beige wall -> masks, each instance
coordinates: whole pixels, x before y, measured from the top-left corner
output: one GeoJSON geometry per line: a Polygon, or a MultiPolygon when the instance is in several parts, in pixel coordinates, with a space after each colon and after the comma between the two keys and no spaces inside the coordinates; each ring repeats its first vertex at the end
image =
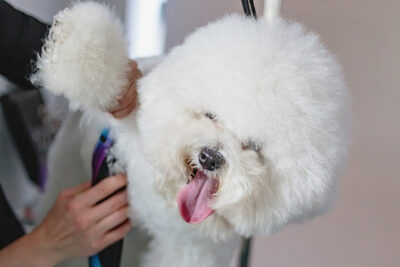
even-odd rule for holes
{"type": "MultiPolygon", "coordinates": [[[[329,266],[351,267],[366,266],[400,266],[400,103],[400,0],[337,0],[333,1],[301,0],[283,0],[283,13],[285,17],[302,22],[309,28],[318,32],[327,46],[335,53],[343,64],[353,101],[353,141],[348,169],[340,184],[338,200],[332,211],[303,225],[294,225],[273,236],[257,238],[253,250],[252,267],[293,266],[322,267],[329,266]]],[[[168,37],[167,47],[180,42],[185,34],[196,27],[224,13],[240,10],[240,0],[172,0],[168,9],[168,37]]]]}
{"type": "MultiPolygon", "coordinates": [[[[167,27],[167,32],[166,45],[167,51],[173,46],[180,43],[187,34],[191,32],[197,27],[201,26],[219,17],[224,14],[236,12],[242,13],[242,6],[240,0],[169,0],[166,11],[167,27]]],[[[254,1],[256,5],[257,10],[262,11],[262,1],[254,1]]]]}
{"type": "Polygon", "coordinates": [[[399,1],[348,0],[324,1],[299,0],[284,2],[284,13],[287,17],[304,22],[310,28],[320,33],[324,42],[339,58],[343,65],[353,100],[353,142],[348,170],[341,181],[338,202],[330,213],[307,224],[291,227],[275,236],[257,239],[254,254],[254,266],[400,266],[400,119],[400,108],[398,102],[400,98],[400,30],[399,1]]]}

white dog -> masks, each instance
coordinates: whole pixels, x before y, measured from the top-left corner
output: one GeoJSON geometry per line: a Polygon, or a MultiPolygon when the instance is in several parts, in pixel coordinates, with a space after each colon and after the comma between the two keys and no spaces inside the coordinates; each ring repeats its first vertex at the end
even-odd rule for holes
{"type": "Polygon", "coordinates": [[[278,19],[271,23],[261,19],[257,20],[238,15],[230,15],[197,30],[186,39],[183,44],[175,48],[148,73],[146,65],[140,65],[147,72],[139,82],[138,89],[140,105],[135,113],[122,120],[115,120],[104,111],[114,106],[127,82],[128,56],[120,22],[103,4],[81,3],[57,15],[44,49],[38,63],[34,79],[56,94],[68,97],[74,110],[83,110],[85,120],[79,113],[72,115],[57,138],[50,157],[50,180],[48,206],[64,186],[76,184],[78,181],[65,181],[65,177],[90,177],[90,161],[93,148],[102,127],[110,127],[116,140],[115,153],[124,164],[128,175],[132,216],[153,238],[143,261],[142,266],[228,266],[241,238],[257,234],[269,234],[294,221],[300,221],[318,214],[326,207],[345,159],[347,140],[347,96],[340,67],[315,34],[306,32],[301,25],[278,19]]]}

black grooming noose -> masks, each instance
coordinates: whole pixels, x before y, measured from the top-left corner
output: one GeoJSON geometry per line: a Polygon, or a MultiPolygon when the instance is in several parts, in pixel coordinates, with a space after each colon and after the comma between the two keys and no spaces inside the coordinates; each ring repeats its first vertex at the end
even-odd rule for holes
{"type": "MultiPolygon", "coordinates": [[[[243,239],[241,252],[239,262],[239,267],[248,267],[249,265],[250,256],[251,244],[252,239],[251,238],[247,238],[243,239]]],[[[241,0],[244,12],[247,17],[252,17],[257,20],[257,16],[253,0],[241,0]]]]}
{"type": "Polygon", "coordinates": [[[255,8],[253,0],[241,0],[243,8],[245,15],[250,17],[251,16],[255,18],[256,19],[257,17],[255,8]]]}

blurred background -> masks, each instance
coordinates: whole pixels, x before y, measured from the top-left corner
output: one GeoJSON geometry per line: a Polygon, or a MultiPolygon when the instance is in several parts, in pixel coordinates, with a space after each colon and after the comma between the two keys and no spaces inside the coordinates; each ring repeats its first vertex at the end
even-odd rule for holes
{"type": "MultiPolygon", "coordinates": [[[[318,32],[326,46],[335,54],[343,65],[346,78],[352,97],[353,123],[353,136],[348,167],[340,182],[337,203],[330,212],[304,224],[290,226],[273,236],[255,238],[251,253],[251,267],[274,266],[352,266],[400,266],[400,104],[400,32],[400,1],[396,0],[324,0],[282,0],[282,15],[291,20],[302,22],[308,29],[318,32]]],[[[130,43],[130,57],[137,57],[161,54],[182,41],[185,36],[196,28],[224,14],[242,11],[240,0],[108,0],[125,23],[127,36],[130,43]]],[[[22,216],[37,192],[27,177],[0,113],[0,180],[14,209],[22,216]]],[[[68,6],[70,0],[7,0],[11,4],[49,23],[57,11],[68,6]]],[[[0,95],[15,89],[5,81],[0,79],[0,95]]],[[[263,1],[255,0],[257,10],[260,15],[263,9],[263,1]]]]}

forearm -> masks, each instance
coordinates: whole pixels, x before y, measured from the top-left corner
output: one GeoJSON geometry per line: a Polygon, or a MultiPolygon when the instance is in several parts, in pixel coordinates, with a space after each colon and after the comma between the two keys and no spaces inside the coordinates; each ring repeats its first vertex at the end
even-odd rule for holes
{"type": "Polygon", "coordinates": [[[22,237],[0,251],[0,266],[8,266],[23,267],[27,266],[38,267],[51,267],[57,264],[60,260],[60,259],[50,246],[45,242],[41,236],[40,230],[36,230],[22,237]]]}

